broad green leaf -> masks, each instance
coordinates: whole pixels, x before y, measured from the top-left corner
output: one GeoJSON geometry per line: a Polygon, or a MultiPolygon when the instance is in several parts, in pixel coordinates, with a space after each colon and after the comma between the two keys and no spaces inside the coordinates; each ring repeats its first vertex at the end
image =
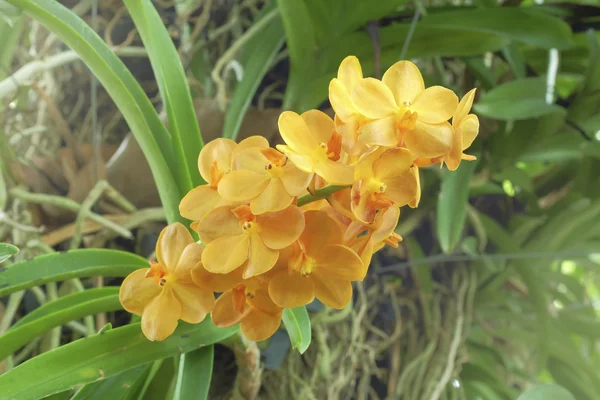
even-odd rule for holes
{"type": "Polygon", "coordinates": [[[181,355],[180,358],[174,396],[173,400],[200,400],[207,399],[213,370],[214,347],[211,345],[181,355]]]}
{"type": "Polygon", "coordinates": [[[546,86],[546,80],[542,77],[532,78],[519,79],[499,86],[484,94],[478,102],[473,106],[477,114],[501,120],[518,120],[538,117],[555,112],[562,108],[553,104],[547,104],[545,100],[546,86]]]}
{"type": "Polygon", "coordinates": [[[237,327],[224,329],[216,328],[208,319],[199,324],[193,325],[181,323],[173,335],[161,342],[152,342],[145,338],[138,323],[115,329],[67,344],[52,351],[33,358],[0,376],[0,384],[2,395],[9,399],[32,400],[63,391],[75,386],[89,383],[108,378],[122,372],[156,360],[188,352],[220,341],[237,332],[237,327]]]}
{"type": "Polygon", "coordinates": [[[185,195],[192,187],[203,183],[197,167],[198,155],[203,145],[202,138],[195,112],[187,79],[177,50],[160,16],[150,0],[125,0],[124,2],[147,50],[167,114],[175,156],[180,162],[174,168],[174,174],[178,177],[181,194],[185,195]]]}
{"type": "Polygon", "coordinates": [[[463,162],[456,171],[445,171],[442,181],[440,193],[437,202],[437,236],[443,251],[447,254],[451,253],[460,238],[462,234],[465,223],[470,181],[478,162],[463,162]]]}
{"type": "Polygon", "coordinates": [[[55,0],[5,0],[11,4],[22,9],[27,14],[40,22],[51,32],[55,34],[77,53],[88,66],[107,91],[124,117],[140,146],[149,164],[155,181],[169,222],[184,221],[178,212],[180,193],[172,173],[178,165],[173,153],[169,134],[143,89],[123,63],[108,47],[100,37],[79,17],[55,0]]]}
{"type": "Polygon", "coordinates": [[[0,243],[0,263],[4,262],[5,261],[11,257],[17,254],[18,254],[19,250],[17,247],[11,244],[4,243],[0,243]]]}
{"type": "Polygon", "coordinates": [[[306,0],[298,0],[294,1],[284,0],[278,0],[277,4],[280,11],[283,24],[290,61],[290,73],[284,98],[283,109],[293,109],[297,110],[297,103],[302,93],[308,86],[314,74],[315,62],[315,50],[317,46],[316,36],[313,24],[311,20],[306,2],[306,0]]]}
{"type": "Polygon", "coordinates": [[[76,392],[76,394],[70,400],[127,400],[131,398],[140,387],[143,382],[143,378],[148,373],[149,365],[141,365],[113,376],[107,379],[96,382],[86,385],[76,392]]]}
{"type": "Polygon", "coordinates": [[[75,278],[99,276],[123,277],[136,270],[148,266],[148,261],[141,257],[134,254],[122,251],[103,249],[82,249],[65,252],[43,255],[28,261],[19,262],[8,267],[0,267],[0,297],[4,296],[17,291],[49,282],[60,281],[75,278]]]}
{"type": "Polygon", "coordinates": [[[64,304],[67,302],[61,302],[62,308],[38,317],[29,322],[24,323],[10,329],[0,337],[0,359],[3,359],[17,350],[26,344],[31,340],[39,336],[55,327],[60,326],[68,322],[80,319],[86,316],[106,312],[116,311],[122,309],[117,293],[109,296],[105,296],[68,306],[64,304]]]}
{"type": "Polygon", "coordinates": [[[470,8],[439,12],[425,17],[417,29],[426,25],[430,26],[445,27],[468,30],[474,33],[492,33],[504,36],[515,41],[549,49],[554,48],[562,49],[572,47],[572,33],[568,24],[559,18],[550,15],[534,7],[499,7],[495,8],[470,8]],[[504,23],[511,20],[510,24],[504,23]]]}
{"type": "Polygon", "coordinates": [[[269,19],[264,29],[245,45],[246,50],[240,60],[243,70],[243,78],[236,86],[232,94],[225,117],[223,131],[223,137],[230,138],[235,141],[249,106],[262,80],[268,71],[285,40],[281,17],[276,9],[272,7],[267,7],[271,10],[263,16],[262,19],[269,19]]]}
{"type": "Polygon", "coordinates": [[[502,50],[502,54],[503,54],[506,60],[515,74],[516,78],[521,79],[526,77],[526,67],[522,52],[517,44],[513,42],[502,50]]]}
{"type": "Polygon", "coordinates": [[[157,369],[153,375],[149,375],[150,380],[146,380],[145,387],[141,390],[137,400],[172,400],[175,389],[177,374],[177,364],[178,356],[174,357],[163,359],[157,369]]]}
{"type": "Polygon", "coordinates": [[[570,393],[564,388],[560,386],[552,384],[541,384],[543,385],[538,385],[528,390],[524,393],[519,396],[517,400],[576,400],[571,393],[570,393]]]}
{"type": "Polygon", "coordinates": [[[118,296],[120,287],[108,286],[107,287],[90,289],[60,297],[53,301],[48,302],[28,313],[11,326],[12,329],[46,316],[77,305],[80,304],[105,298],[118,296]]]}
{"type": "Polygon", "coordinates": [[[309,316],[305,306],[301,306],[293,309],[284,309],[282,318],[288,332],[292,346],[292,347],[296,349],[302,354],[308,349],[311,341],[311,325],[309,316]]]}

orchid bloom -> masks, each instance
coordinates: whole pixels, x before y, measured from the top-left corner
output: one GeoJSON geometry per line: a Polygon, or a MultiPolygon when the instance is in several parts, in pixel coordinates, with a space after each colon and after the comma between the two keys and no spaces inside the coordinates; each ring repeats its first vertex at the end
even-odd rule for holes
{"type": "Polygon", "coordinates": [[[218,190],[222,197],[228,200],[238,202],[249,202],[252,213],[256,215],[283,210],[292,204],[294,197],[304,194],[313,175],[299,170],[294,164],[288,161],[285,155],[268,146],[262,147],[255,147],[239,152],[233,161],[233,171],[225,176],[219,183],[218,190]]]}
{"type": "Polygon", "coordinates": [[[206,248],[202,255],[203,266],[209,272],[219,274],[227,274],[243,266],[243,278],[245,279],[268,272],[278,260],[280,250],[292,244],[300,235],[305,228],[304,216],[301,210],[296,206],[292,205],[285,209],[277,212],[258,215],[253,214],[249,206],[244,205],[234,208],[228,206],[218,207],[207,213],[196,227],[202,242],[206,244],[206,248]]]}
{"type": "Polygon", "coordinates": [[[341,63],[338,70],[337,78],[332,79],[329,86],[329,97],[332,107],[336,113],[334,121],[336,129],[342,136],[342,145],[345,151],[351,155],[356,155],[361,153],[365,147],[364,143],[360,142],[358,138],[359,127],[369,121],[356,108],[352,102],[351,98],[351,94],[356,84],[363,79],[362,69],[359,60],[354,56],[347,56],[341,63]]]}
{"type": "Polygon", "coordinates": [[[254,341],[260,341],[265,340],[273,335],[277,330],[281,324],[282,308],[278,307],[268,296],[266,284],[255,278],[249,280],[245,280],[237,285],[233,288],[220,296],[217,300],[213,311],[211,317],[214,324],[219,327],[228,327],[240,323],[241,332],[248,339],[254,341]]]}
{"type": "Polygon", "coordinates": [[[290,111],[286,111],[281,114],[278,123],[281,136],[287,145],[278,145],[277,149],[284,153],[299,169],[307,173],[316,173],[330,184],[339,185],[350,185],[353,181],[353,166],[336,162],[341,159],[342,138],[335,130],[333,120],[323,112],[316,110],[312,110],[299,115],[290,111]]]}
{"type": "Polygon", "coordinates": [[[362,157],[356,165],[355,176],[356,181],[352,187],[351,202],[351,208],[357,220],[365,224],[369,224],[373,222],[377,210],[390,207],[399,207],[405,205],[415,198],[417,190],[417,184],[414,173],[410,170],[413,160],[413,156],[409,150],[401,148],[386,149],[382,147],[362,157]]]}
{"type": "Polygon", "coordinates": [[[449,89],[439,86],[435,86],[425,89],[422,76],[416,65],[408,61],[400,61],[391,66],[385,73],[381,81],[373,78],[365,78],[355,85],[351,95],[352,103],[362,115],[373,120],[360,128],[359,139],[368,145],[393,147],[399,145],[407,147],[416,157],[437,157],[447,153],[452,145],[452,128],[448,121],[456,109],[458,102],[457,96],[449,89]]]}
{"type": "Polygon", "coordinates": [[[219,194],[217,188],[222,178],[231,171],[232,157],[240,151],[255,147],[268,147],[268,142],[264,137],[258,136],[252,136],[242,141],[238,144],[229,139],[221,138],[216,139],[206,144],[202,149],[199,155],[198,162],[199,173],[208,184],[199,186],[188,192],[181,201],[179,207],[180,214],[185,218],[194,221],[199,221],[207,212],[216,207],[236,204],[223,198],[219,194]]]}
{"type": "Polygon", "coordinates": [[[215,303],[214,295],[211,290],[197,286],[192,279],[191,272],[201,261],[204,246],[195,243],[187,229],[181,223],[173,223],[164,228],[159,236],[156,248],[157,263],[153,263],[150,268],[139,269],[126,277],[120,289],[120,302],[127,311],[137,315],[141,315],[141,325],[143,333],[149,340],[156,341],[163,340],[172,334],[177,326],[180,319],[189,323],[198,323],[204,320],[207,314],[212,310],[215,303]]]}
{"type": "Polygon", "coordinates": [[[478,134],[479,128],[479,122],[478,117],[474,114],[468,114],[472,106],[476,89],[471,89],[461,100],[452,119],[452,125],[454,133],[451,150],[444,158],[449,170],[453,171],[457,169],[461,160],[467,160],[471,161],[476,159],[475,156],[464,154],[463,151],[470,147],[478,134]]]}
{"type": "Polygon", "coordinates": [[[343,244],[343,233],[339,226],[325,212],[317,210],[305,211],[306,226],[299,239],[294,245],[288,267],[274,273],[269,283],[268,290],[270,297],[279,307],[292,308],[310,303],[315,297],[328,306],[339,309],[345,307],[352,298],[352,288],[351,281],[361,280],[365,276],[366,268],[358,255],[351,249],[343,244]]]}

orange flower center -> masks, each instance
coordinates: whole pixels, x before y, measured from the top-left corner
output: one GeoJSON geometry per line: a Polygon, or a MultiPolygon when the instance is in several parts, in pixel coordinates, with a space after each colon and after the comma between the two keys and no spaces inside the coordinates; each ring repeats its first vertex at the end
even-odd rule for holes
{"type": "Polygon", "coordinates": [[[283,154],[275,149],[270,148],[260,150],[263,155],[268,161],[265,165],[265,170],[267,171],[271,178],[280,178],[284,172],[283,168],[287,162],[287,157],[283,154]]]}
{"type": "Polygon", "coordinates": [[[147,278],[153,278],[156,285],[163,286],[167,283],[167,276],[168,274],[166,268],[162,264],[155,262],[151,262],[151,267],[148,271],[145,276],[147,278]]]}
{"type": "Polygon", "coordinates": [[[232,210],[234,214],[239,220],[240,225],[243,231],[248,234],[257,233],[258,227],[255,215],[251,213],[250,207],[246,205],[241,205],[243,206],[239,206],[232,210]]]}
{"type": "Polygon", "coordinates": [[[394,125],[395,130],[398,137],[398,144],[400,147],[403,143],[403,136],[407,131],[411,131],[415,129],[418,116],[417,112],[411,112],[409,108],[411,104],[410,102],[406,102],[396,111],[396,117],[394,125]]]}

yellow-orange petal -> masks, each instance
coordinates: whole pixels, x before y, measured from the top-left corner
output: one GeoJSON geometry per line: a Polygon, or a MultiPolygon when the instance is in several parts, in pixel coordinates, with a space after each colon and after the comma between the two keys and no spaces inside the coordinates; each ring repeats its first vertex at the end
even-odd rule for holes
{"type": "Polygon", "coordinates": [[[202,255],[202,263],[207,271],[214,273],[226,274],[241,266],[245,262],[248,257],[250,246],[250,239],[247,234],[243,233],[236,236],[226,236],[218,238],[208,244],[205,249],[202,255]]]}
{"type": "Polygon", "coordinates": [[[383,241],[389,237],[394,231],[398,223],[400,215],[400,208],[396,207],[391,207],[386,210],[382,210],[380,213],[381,215],[378,214],[376,222],[377,225],[371,235],[371,239],[374,243],[378,243],[383,241]]]}
{"type": "Polygon", "coordinates": [[[318,163],[314,167],[314,172],[320,176],[331,185],[349,185],[353,183],[354,179],[354,167],[351,165],[343,164],[326,159],[318,163]]]}
{"type": "Polygon", "coordinates": [[[251,310],[247,305],[241,313],[236,310],[233,303],[233,297],[231,292],[223,293],[216,301],[211,316],[212,321],[215,326],[223,328],[232,326],[238,323],[248,315],[251,310]]]}
{"type": "Polygon", "coordinates": [[[186,322],[195,324],[203,321],[208,313],[212,311],[215,303],[215,300],[213,292],[191,283],[192,284],[177,284],[173,285],[172,291],[179,302],[181,306],[181,314],[180,319],[186,322]]]}
{"type": "Polygon", "coordinates": [[[393,114],[397,111],[397,106],[392,92],[385,84],[378,80],[373,78],[365,78],[358,82],[354,87],[351,94],[351,99],[359,113],[370,119],[379,119],[393,114]]]}
{"type": "Polygon", "coordinates": [[[407,148],[416,156],[433,158],[441,156],[450,151],[452,144],[452,128],[450,124],[446,122],[434,125],[426,124],[418,120],[415,129],[411,131],[407,131],[404,136],[404,141],[407,148]]]}
{"type": "Polygon", "coordinates": [[[351,194],[352,198],[351,206],[351,210],[355,218],[360,222],[364,224],[368,224],[372,223],[375,217],[376,213],[376,209],[371,201],[369,201],[370,194],[368,192],[361,190],[362,185],[362,181],[358,181],[352,186],[352,190],[351,194]]]}
{"type": "Polygon", "coordinates": [[[451,90],[440,86],[434,86],[426,89],[417,97],[411,107],[412,111],[417,112],[419,121],[430,124],[439,124],[450,119],[456,110],[458,103],[458,98],[451,90]]]}
{"type": "Polygon", "coordinates": [[[289,206],[293,202],[293,197],[286,191],[281,179],[277,178],[270,178],[268,184],[260,194],[252,200],[250,202],[250,209],[254,215],[258,215],[266,213],[279,211],[289,206]]]}
{"type": "Polygon", "coordinates": [[[257,342],[265,340],[272,336],[277,330],[281,324],[281,320],[282,310],[275,314],[266,313],[256,309],[252,309],[248,314],[241,322],[240,326],[242,334],[249,340],[257,342]]]}
{"type": "Polygon", "coordinates": [[[152,341],[162,341],[172,334],[175,330],[182,313],[182,308],[179,302],[176,298],[172,290],[165,288],[153,301],[149,303],[142,314],[141,323],[142,331],[147,338],[152,341]]]}
{"type": "Polygon", "coordinates": [[[200,244],[196,243],[189,243],[185,248],[173,272],[173,275],[178,282],[192,283],[191,271],[194,267],[201,262],[201,255],[204,250],[204,246],[200,244]]]}
{"type": "Polygon", "coordinates": [[[459,126],[460,133],[462,134],[462,150],[469,148],[477,136],[479,131],[479,121],[477,116],[473,114],[468,114],[462,121],[459,126]]]}
{"type": "Polygon", "coordinates": [[[395,206],[402,206],[408,204],[411,200],[415,198],[417,189],[417,183],[414,175],[410,170],[406,170],[404,173],[388,178],[385,182],[387,187],[385,195],[393,200],[395,206]]]}
{"type": "Polygon", "coordinates": [[[353,116],[357,114],[357,112],[350,97],[350,93],[341,80],[335,78],[331,80],[329,87],[329,100],[336,114],[342,121],[347,121],[353,116]]]}
{"type": "Polygon", "coordinates": [[[220,181],[218,187],[219,194],[224,198],[231,201],[242,202],[250,201],[259,195],[269,183],[270,179],[263,167],[263,175],[249,170],[236,170],[224,176],[220,181]]]}
{"type": "Polygon", "coordinates": [[[395,148],[384,151],[374,164],[373,169],[374,175],[376,179],[386,182],[387,179],[393,179],[393,177],[398,176],[402,174],[409,169],[413,162],[414,157],[409,150],[402,148],[395,148]]]}
{"type": "Polygon", "coordinates": [[[384,146],[389,147],[396,146],[398,142],[398,136],[396,132],[395,125],[396,116],[392,115],[368,123],[362,126],[358,132],[358,140],[363,143],[370,146],[384,146]]]}
{"type": "Polygon", "coordinates": [[[145,307],[162,292],[162,288],[154,283],[153,279],[147,279],[146,274],[151,268],[144,268],[135,271],[128,275],[123,282],[120,288],[119,299],[125,310],[133,314],[142,315],[145,307]]]}
{"type": "Polygon", "coordinates": [[[269,147],[269,142],[265,137],[256,135],[255,136],[251,136],[241,141],[233,150],[231,154],[231,159],[232,161],[236,158],[239,153],[244,151],[250,148],[264,149],[269,147]]]}
{"type": "Polygon", "coordinates": [[[370,178],[374,176],[374,166],[376,162],[386,149],[383,147],[379,147],[377,148],[371,148],[361,156],[357,162],[355,167],[354,178],[355,182],[362,179],[366,179],[370,178]]]}
{"type": "Polygon", "coordinates": [[[296,167],[293,162],[288,162],[283,168],[283,174],[280,179],[285,189],[289,195],[294,196],[299,196],[305,194],[308,186],[312,178],[312,174],[304,172],[296,167]]]}
{"type": "Polygon", "coordinates": [[[351,90],[363,77],[362,69],[359,61],[357,57],[353,56],[347,56],[340,64],[338,69],[337,78],[343,83],[347,90],[351,90]]]}
{"type": "Polygon", "coordinates": [[[232,170],[249,170],[257,173],[261,175],[266,175],[265,167],[269,161],[263,154],[260,150],[264,150],[263,148],[253,147],[237,153],[235,157],[232,160],[232,170]]]}
{"type": "Polygon", "coordinates": [[[238,268],[231,272],[226,274],[216,274],[206,271],[202,264],[198,264],[191,270],[191,275],[194,283],[202,288],[208,289],[214,292],[225,292],[229,291],[242,281],[243,265],[242,268],[238,268]]]}
{"type": "Polygon", "coordinates": [[[421,191],[420,178],[419,169],[416,165],[410,168],[411,172],[415,177],[416,183],[416,187],[415,198],[413,199],[408,203],[409,207],[414,208],[418,207],[420,201],[421,195],[421,191]]]}
{"type": "Polygon", "coordinates": [[[319,110],[314,109],[305,112],[301,114],[301,118],[304,120],[310,131],[312,136],[317,140],[316,144],[322,143],[328,143],[334,129],[334,122],[328,115],[323,112],[319,110]]]}
{"type": "Polygon", "coordinates": [[[269,282],[268,291],[270,297],[275,304],[283,308],[294,308],[308,304],[314,300],[315,294],[314,284],[312,279],[303,276],[298,273],[288,273],[288,271],[281,271],[272,277],[269,282]]]}
{"type": "Polygon", "coordinates": [[[301,209],[293,204],[286,209],[276,212],[256,216],[256,220],[259,230],[259,234],[267,247],[275,250],[282,249],[290,245],[300,237],[305,227],[305,215],[301,209]]]}
{"type": "MultiPolygon", "coordinates": [[[[295,152],[301,154],[308,154],[316,148],[321,141],[318,135],[312,132],[303,118],[299,115],[291,111],[284,111],[280,116],[278,122],[279,131],[286,144],[295,152]]],[[[278,145],[277,147],[279,150],[285,153],[278,145]]]]}
{"type": "Polygon", "coordinates": [[[250,246],[248,260],[242,278],[247,279],[265,273],[274,267],[277,261],[279,255],[279,251],[268,248],[258,234],[253,234],[250,239],[250,246]]]}
{"type": "Polygon", "coordinates": [[[452,122],[455,126],[459,125],[462,121],[469,113],[472,107],[473,102],[476,90],[475,88],[466,93],[460,101],[456,110],[454,114],[452,122]]]}
{"type": "Polygon", "coordinates": [[[201,241],[206,245],[219,237],[240,235],[243,232],[238,219],[232,212],[232,207],[228,206],[221,206],[210,211],[200,220],[195,229],[198,233],[201,241]]]}
{"type": "Polygon", "coordinates": [[[350,281],[362,280],[365,272],[362,261],[358,255],[353,250],[346,246],[339,244],[324,246],[320,253],[314,257],[317,259],[317,268],[319,271],[319,276],[350,281]]]}
{"type": "Polygon", "coordinates": [[[352,297],[352,286],[349,281],[334,279],[327,277],[319,277],[316,273],[310,276],[315,286],[315,297],[329,307],[336,309],[341,309],[347,306],[352,297]]]}
{"type": "Polygon", "coordinates": [[[237,145],[233,140],[222,138],[218,138],[206,144],[200,152],[198,160],[198,166],[200,174],[206,182],[210,182],[210,171],[213,161],[217,161],[217,168],[224,173],[230,169],[231,153],[237,145]]]}
{"type": "Polygon", "coordinates": [[[413,63],[409,61],[399,61],[392,65],[384,74],[382,78],[383,83],[391,90],[398,105],[404,104],[406,102],[413,103],[419,94],[425,90],[424,82],[421,74],[417,66],[413,63]]]}
{"type": "Polygon", "coordinates": [[[198,221],[204,217],[204,215],[212,209],[219,206],[231,204],[231,203],[220,196],[216,188],[207,185],[203,185],[195,188],[190,191],[184,196],[179,205],[180,214],[185,218],[194,221],[198,221]]]}
{"type": "Polygon", "coordinates": [[[304,213],[305,221],[305,227],[298,240],[300,241],[306,253],[312,256],[318,255],[323,247],[329,244],[341,244],[343,240],[343,232],[334,220],[329,217],[326,212],[319,210],[309,210],[304,213]]]}
{"type": "Polygon", "coordinates": [[[314,163],[313,159],[309,156],[300,154],[291,149],[291,147],[283,145],[277,145],[277,149],[286,155],[291,162],[300,170],[307,173],[313,173],[314,163]]]}
{"type": "Polygon", "coordinates": [[[347,121],[342,121],[337,114],[334,120],[336,130],[342,137],[342,147],[345,152],[352,156],[359,155],[365,148],[365,144],[359,141],[360,115],[351,116],[347,121]]]}
{"type": "Polygon", "coordinates": [[[157,241],[156,248],[156,255],[158,262],[166,267],[169,272],[173,272],[186,246],[194,241],[190,233],[183,224],[176,222],[171,224],[170,224],[162,230],[157,241]]]}

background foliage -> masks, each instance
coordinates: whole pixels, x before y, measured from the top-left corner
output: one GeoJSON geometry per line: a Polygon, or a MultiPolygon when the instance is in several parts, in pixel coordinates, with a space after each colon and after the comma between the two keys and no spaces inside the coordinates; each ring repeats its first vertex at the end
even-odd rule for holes
{"type": "Polygon", "coordinates": [[[51,398],[185,399],[211,391],[207,398],[258,398],[523,399],[595,399],[600,391],[599,320],[600,210],[600,36],[596,30],[600,6],[596,0],[554,2],[475,0],[471,5],[462,2],[383,0],[275,0],[151,2],[146,0],[62,2],[51,0],[1,1],[3,45],[0,51],[0,98],[3,102],[0,168],[0,241],[18,245],[20,253],[2,244],[0,252],[19,262],[0,274],[0,337],[0,373],[0,398],[51,398]],[[418,210],[403,210],[397,231],[406,239],[400,250],[379,252],[367,280],[357,285],[354,305],[337,313],[314,304],[309,307],[314,340],[304,355],[290,348],[307,349],[306,315],[301,309],[285,314],[292,344],[284,332],[259,348],[207,323],[182,327],[175,336],[160,344],[146,342],[117,303],[118,278],[146,264],[162,222],[177,220],[176,205],[181,194],[200,181],[194,159],[203,142],[219,136],[236,139],[259,133],[277,143],[275,120],[280,110],[328,109],[327,86],[341,60],[350,53],[360,58],[366,75],[379,76],[390,64],[405,57],[418,63],[428,85],[444,84],[461,96],[472,87],[478,88],[474,109],[481,119],[481,132],[473,148],[479,162],[462,164],[454,175],[436,167],[422,169],[423,200],[418,210]],[[27,261],[37,254],[84,247],[114,250],[77,250],[27,261]],[[261,353],[267,369],[263,373],[258,362],[261,353]],[[95,78],[77,61],[81,57],[95,78]],[[75,393],[69,388],[86,384],[75,393]]]}

